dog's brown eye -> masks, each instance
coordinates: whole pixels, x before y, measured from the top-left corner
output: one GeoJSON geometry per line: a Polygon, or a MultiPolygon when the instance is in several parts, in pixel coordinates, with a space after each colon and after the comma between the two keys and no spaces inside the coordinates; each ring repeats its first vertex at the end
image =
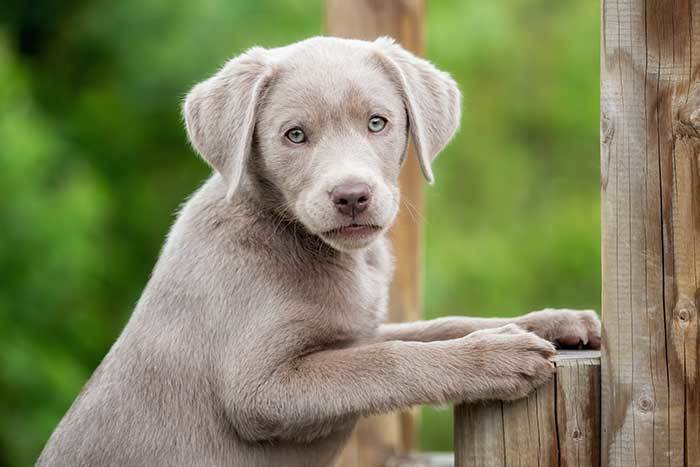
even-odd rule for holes
{"type": "Polygon", "coordinates": [[[368,129],[372,132],[376,133],[381,131],[385,128],[387,121],[384,117],[374,116],[369,119],[368,125],[368,129]]]}
{"type": "Polygon", "coordinates": [[[301,128],[296,127],[287,131],[285,135],[287,139],[296,144],[302,143],[306,141],[306,137],[305,134],[301,128]]]}

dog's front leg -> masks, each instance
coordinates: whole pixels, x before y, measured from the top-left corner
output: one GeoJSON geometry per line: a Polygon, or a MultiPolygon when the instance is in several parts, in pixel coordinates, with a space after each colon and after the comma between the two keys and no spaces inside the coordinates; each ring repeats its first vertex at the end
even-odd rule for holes
{"type": "Polygon", "coordinates": [[[475,331],[503,326],[514,322],[516,320],[509,318],[477,318],[453,316],[402,323],[389,323],[380,325],[376,333],[377,340],[382,341],[394,340],[428,342],[455,339],[463,337],[475,331]]]}
{"type": "Polygon", "coordinates": [[[255,384],[240,385],[228,398],[232,403],[230,413],[236,432],[245,439],[253,441],[290,440],[305,442],[328,435],[338,426],[361,415],[379,414],[420,404],[439,404],[449,402],[520,398],[547,380],[552,374],[553,366],[550,360],[556,350],[550,343],[514,325],[475,332],[464,338],[447,341],[423,343],[419,342],[390,341],[340,349],[318,351],[289,361],[255,384]]]}
{"type": "Polygon", "coordinates": [[[482,318],[460,317],[445,317],[432,320],[410,322],[406,323],[391,323],[380,325],[376,333],[376,339],[380,341],[393,340],[428,342],[453,339],[463,337],[475,331],[493,328],[513,323],[544,338],[562,347],[583,347],[596,349],[600,348],[601,325],[596,313],[590,310],[583,310],[548,309],[532,312],[517,318],[482,318]]]}

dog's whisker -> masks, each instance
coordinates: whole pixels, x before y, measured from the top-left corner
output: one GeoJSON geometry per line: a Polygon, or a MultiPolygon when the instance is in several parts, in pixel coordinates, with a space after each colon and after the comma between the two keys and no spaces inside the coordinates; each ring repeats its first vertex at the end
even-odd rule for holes
{"type": "Polygon", "coordinates": [[[419,221],[424,222],[425,220],[424,216],[420,213],[416,207],[406,199],[404,197],[401,201],[406,208],[406,212],[407,211],[411,217],[414,223],[419,221]]]}
{"type": "Polygon", "coordinates": [[[412,208],[407,202],[403,202],[403,206],[405,207],[405,211],[408,212],[409,215],[414,223],[416,222],[416,217],[412,208]]]}

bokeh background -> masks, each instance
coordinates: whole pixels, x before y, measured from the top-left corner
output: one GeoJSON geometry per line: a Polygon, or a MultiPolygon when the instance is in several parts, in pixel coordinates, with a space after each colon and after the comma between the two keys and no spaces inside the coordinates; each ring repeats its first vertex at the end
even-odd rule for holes
{"type": "MultiPolygon", "coordinates": [[[[0,466],[32,465],[48,436],[123,327],[146,282],[179,203],[207,177],[209,170],[188,147],[179,112],[180,100],[193,84],[209,75],[228,58],[253,45],[276,46],[322,33],[323,6],[320,0],[125,0],[115,1],[2,0],[0,14],[0,466]]],[[[428,189],[426,317],[449,314],[514,315],[545,307],[599,308],[598,79],[599,6],[594,0],[429,0],[427,12],[427,57],[457,78],[465,97],[462,131],[435,163],[436,185],[428,189]]],[[[451,411],[425,408],[420,439],[423,450],[452,449],[451,411]]]]}

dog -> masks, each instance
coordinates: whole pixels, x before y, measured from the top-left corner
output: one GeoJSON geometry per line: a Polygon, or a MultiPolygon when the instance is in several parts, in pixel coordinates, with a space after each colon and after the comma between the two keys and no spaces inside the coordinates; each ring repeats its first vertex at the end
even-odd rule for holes
{"type": "Polygon", "coordinates": [[[38,466],[332,466],[359,417],[425,404],[521,398],[552,377],[555,344],[598,347],[601,326],[594,312],[546,310],[511,319],[446,318],[402,324],[384,324],[393,262],[386,234],[399,210],[398,176],[411,139],[425,179],[433,181],[431,162],[458,130],[462,97],[453,78],[384,37],[373,42],[319,37],[275,49],[253,48],[226,63],[215,75],[194,87],[185,99],[183,110],[189,141],[215,172],[181,209],[146,287],[126,327],[48,441],[38,461],[38,466]]]}

